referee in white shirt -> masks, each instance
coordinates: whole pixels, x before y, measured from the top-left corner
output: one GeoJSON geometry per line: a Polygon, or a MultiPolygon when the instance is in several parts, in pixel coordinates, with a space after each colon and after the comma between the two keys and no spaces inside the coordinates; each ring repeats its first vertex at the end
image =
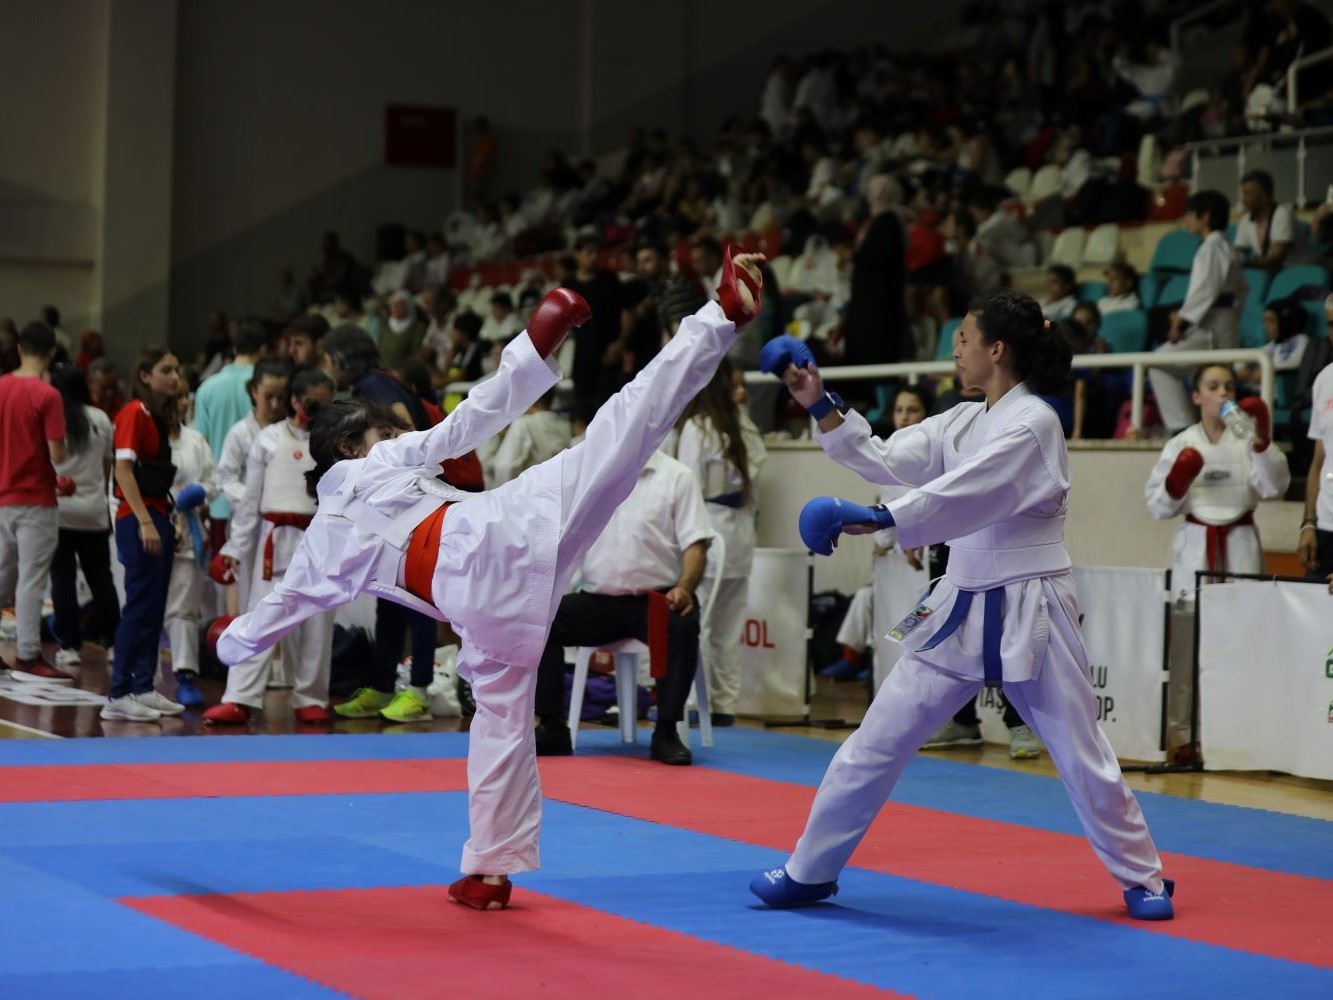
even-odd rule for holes
{"type": "Polygon", "coordinates": [[[657,721],[651,744],[651,758],[667,764],[689,765],[693,756],[677,735],[676,725],[682,718],[697,666],[700,625],[695,592],[704,572],[711,531],[699,486],[685,465],[658,451],[652,454],[630,494],[583,558],[581,592],[565,595],[560,604],[539,666],[535,708],[540,721],[536,736],[538,755],[571,755],[571,738],[566,719],[564,647],[597,646],[631,638],[649,642],[650,592],[664,594],[669,610],[665,616],[665,675],[657,678],[657,721]]]}

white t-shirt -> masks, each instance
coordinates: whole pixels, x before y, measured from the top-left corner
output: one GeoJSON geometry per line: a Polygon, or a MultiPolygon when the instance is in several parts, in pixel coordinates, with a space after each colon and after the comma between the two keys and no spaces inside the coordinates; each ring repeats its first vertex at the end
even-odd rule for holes
{"type": "Polygon", "coordinates": [[[1325,454],[1324,463],[1320,473],[1320,482],[1316,508],[1317,528],[1322,531],[1333,531],[1333,365],[1329,365],[1316,377],[1312,390],[1312,408],[1309,438],[1323,442],[1325,454]]]}
{"type": "Polygon", "coordinates": [[[691,472],[680,462],[658,451],[649,458],[629,497],[618,507],[603,532],[588,550],[582,562],[582,591],[611,595],[635,594],[670,586],[679,578],[685,548],[712,535],[712,529],[706,515],[702,493],[691,472]]]}
{"type": "Polygon", "coordinates": [[[113,428],[110,420],[104,412],[94,407],[83,406],[89,424],[89,437],[84,447],[77,451],[70,451],[65,461],[55,466],[56,476],[68,476],[76,482],[76,493],[67,497],[57,497],[59,529],[83,531],[105,531],[111,528],[107,495],[106,463],[113,458],[113,428]]]}
{"type": "Polygon", "coordinates": [[[1309,336],[1305,334],[1298,334],[1279,343],[1273,342],[1266,342],[1262,349],[1271,357],[1276,371],[1295,371],[1299,369],[1304,353],[1309,343],[1309,336]]]}
{"type": "Polygon", "coordinates": [[[1234,246],[1246,260],[1266,255],[1275,244],[1289,244],[1288,262],[1290,262],[1290,254],[1295,248],[1297,233],[1294,221],[1294,213],[1290,205],[1275,205],[1268,223],[1267,245],[1263,245],[1260,240],[1257,226],[1249,213],[1243,214],[1237,224],[1234,246]]]}

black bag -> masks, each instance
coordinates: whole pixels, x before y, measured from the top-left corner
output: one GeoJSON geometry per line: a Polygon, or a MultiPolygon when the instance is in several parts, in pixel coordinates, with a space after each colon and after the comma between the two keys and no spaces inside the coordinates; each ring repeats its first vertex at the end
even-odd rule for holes
{"type": "Polygon", "coordinates": [[[836,638],[851,601],[849,596],[838,591],[825,591],[812,595],[809,618],[811,627],[810,655],[813,660],[813,667],[817,670],[840,658],[843,649],[836,638]]]}

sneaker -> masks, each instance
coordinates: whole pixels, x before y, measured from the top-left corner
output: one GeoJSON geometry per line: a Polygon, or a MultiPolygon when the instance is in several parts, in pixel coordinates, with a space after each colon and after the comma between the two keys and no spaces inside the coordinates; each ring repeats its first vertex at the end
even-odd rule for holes
{"type": "Polygon", "coordinates": [[[1021,725],[1010,730],[1010,741],[1009,754],[1012,759],[1029,759],[1041,756],[1044,750],[1044,745],[1034,732],[1026,725],[1021,725]]]}
{"type": "Polygon", "coordinates": [[[841,658],[826,666],[819,671],[820,677],[837,681],[844,681],[853,679],[860,670],[860,665],[841,658]]]}
{"type": "Polygon", "coordinates": [[[151,690],[148,692],[134,695],[135,700],[141,704],[162,714],[172,716],[182,714],[185,710],[185,706],[167,698],[155,690],[151,690]]]}
{"type": "Polygon", "coordinates": [[[536,756],[569,756],[573,754],[573,750],[571,732],[567,725],[547,724],[539,724],[535,731],[536,756]]]}
{"type": "Polygon", "coordinates": [[[205,703],[204,697],[198,689],[192,677],[187,675],[177,675],[177,701],[187,709],[201,708],[205,703]]]}
{"type": "Polygon", "coordinates": [[[430,722],[433,718],[429,701],[423,698],[414,690],[407,688],[396,693],[388,705],[378,713],[386,721],[398,723],[430,722]]]}
{"type": "Polygon", "coordinates": [[[340,717],[350,719],[377,718],[382,710],[392,701],[393,696],[379,692],[369,687],[364,687],[357,690],[349,700],[333,708],[334,712],[340,717]]]}
{"type": "Polygon", "coordinates": [[[23,681],[72,684],[75,680],[72,676],[57,669],[39,658],[31,660],[16,660],[12,668],[14,678],[23,681]]]}
{"type": "Polygon", "coordinates": [[[159,720],[163,714],[137,700],[133,695],[116,698],[110,698],[100,712],[100,718],[104,720],[120,720],[134,722],[150,722],[159,720]]]}
{"type": "Polygon", "coordinates": [[[82,664],[79,649],[65,649],[61,648],[55,655],[55,665],[64,667],[71,666],[79,666],[82,664]]]}
{"type": "Polygon", "coordinates": [[[951,720],[924,744],[923,749],[948,749],[979,745],[983,742],[979,725],[962,725],[951,720]]]}

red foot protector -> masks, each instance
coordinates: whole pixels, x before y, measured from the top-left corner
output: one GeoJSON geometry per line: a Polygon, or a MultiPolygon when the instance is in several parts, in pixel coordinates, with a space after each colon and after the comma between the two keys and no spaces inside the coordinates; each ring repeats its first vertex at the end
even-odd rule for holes
{"type": "Polygon", "coordinates": [[[511,895],[512,883],[508,881],[500,885],[486,883],[481,875],[468,875],[454,882],[449,888],[448,893],[450,898],[471,908],[486,911],[502,909],[508,905],[511,895]],[[492,907],[491,903],[498,903],[498,907],[492,907]]]}
{"type": "Polygon", "coordinates": [[[444,886],[121,899],[123,905],[335,990],[361,997],[465,996],[535,996],[587,1000],[592,989],[588,971],[614,995],[634,996],[637,1000],[678,1000],[682,997],[784,996],[829,998],[892,997],[896,994],[791,964],[612,915],[526,889],[501,919],[482,919],[449,901],[444,886]]]}

